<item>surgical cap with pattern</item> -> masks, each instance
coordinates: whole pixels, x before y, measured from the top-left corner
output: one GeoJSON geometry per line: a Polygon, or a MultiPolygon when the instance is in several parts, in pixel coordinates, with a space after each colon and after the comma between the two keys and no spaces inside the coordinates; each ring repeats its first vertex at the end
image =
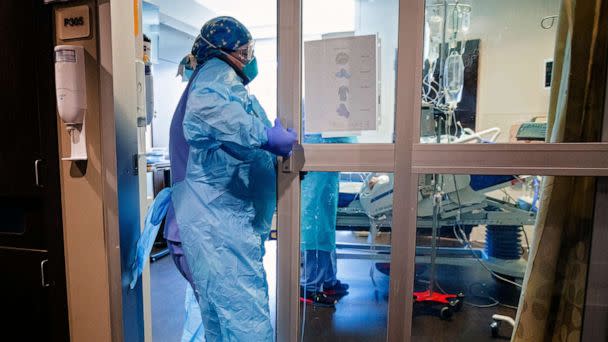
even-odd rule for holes
{"type": "Polygon", "coordinates": [[[217,49],[209,45],[201,36],[205,38],[210,43],[226,52],[231,52],[252,41],[252,37],[248,29],[240,22],[234,18],[227,16],[222,16],[211,19],[204,24],[192,47],[192,55],[196,56],[198,66],[202,65],[208,60],[215,57],[219,57],[221,54],[217,49]]]}

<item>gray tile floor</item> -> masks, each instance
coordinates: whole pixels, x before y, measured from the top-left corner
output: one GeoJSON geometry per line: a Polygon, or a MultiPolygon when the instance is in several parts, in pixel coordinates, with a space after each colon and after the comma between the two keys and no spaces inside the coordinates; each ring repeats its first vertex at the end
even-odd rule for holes
{"type": "Polygon", "coordinates": [[[181,276],[174,264],[170,256],[167,256],[151,264],[151,288],[152,324],[153,342],[169,342],[180,341],[185,315],[184,308],[185,290],[188,282],[181,276]]]}

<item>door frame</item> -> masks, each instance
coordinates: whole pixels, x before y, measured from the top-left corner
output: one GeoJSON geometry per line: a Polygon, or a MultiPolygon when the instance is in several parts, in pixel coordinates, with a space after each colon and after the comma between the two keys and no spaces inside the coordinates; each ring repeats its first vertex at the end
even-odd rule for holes
{"type": "MultiPolygon", "coordinates": [[[[398,63],[396,85],[395,144],[305,144],[296,148],[293,159],[303,159],[301,171],[374,171],[393,172],[395,176],[394,203],[400,203],[401,210],[394,211],[393,224],[405,228],[392,231],[392,244],[407,247],[393,249],[391,256],[391,269],[387,337],[387,341],[411,341],[415,247],[417,199],[416,191],[419,175],[431,173],[496,175],[501,174],[531,174],[561,176],[608,176],[608,143],[570,144],[508,144],[478,145],[456,144],[451,145],[421,144],[416,140],[420,135],[421,84],[424,16],[425,8],[423,0],[399,0],[398,63]]],[[[298,341],[301,335],[299,300],[300,236],[300,186],[299,169],[294,166],[295,160],[280,160],[278,179],[278,208],[277,337],[278,341],[298,341]]],[[[278,0],[278,114],[284,124],[301,133],[302,47],[302,4],[302,0],[278,0]]],[[[607,123],[604,119],[604,137],[608,136],[607,123]]]]}

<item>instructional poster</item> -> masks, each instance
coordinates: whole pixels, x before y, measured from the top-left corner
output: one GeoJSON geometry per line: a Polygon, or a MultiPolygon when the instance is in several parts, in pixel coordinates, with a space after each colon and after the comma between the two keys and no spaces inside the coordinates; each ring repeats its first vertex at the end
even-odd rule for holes
{"type": "Polygon", "coordinates": [[[377,104],[377,44],[375,35],[366,35],[318,40],[305,42],[305,103],[306,129],[307,133],[376,130],[377,104]]]}

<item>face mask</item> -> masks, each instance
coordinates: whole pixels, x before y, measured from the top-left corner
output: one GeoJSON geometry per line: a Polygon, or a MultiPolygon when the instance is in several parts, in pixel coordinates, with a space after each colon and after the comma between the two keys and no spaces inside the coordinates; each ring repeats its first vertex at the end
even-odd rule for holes
{"type": "MultiPolygon", "coordinates": [[[[257,60],[254,56],[248,63],[244,65],[240,72],[236,71],[243,79],[244,86],[252,81],[258,74],[257,60]]],[[[217,50],[224,55],[230,58],[238,58],[226,52],[221,49],[213,44],[203,37],[201,36],[202,40],[206,42],[208,45],[217,50]]],[[[253,45],[250,45],[247,55],[251,56],[253,53],[253,45]]]]}
{"type": "Polygon", "coordinates": [[[184,72],[182,76],[182,81],[185,82],[189,81],[192,76],[194,72],[194,70],[189,68],[184,68],[184,72]]]}
{"type": "Polygon", "coordinates": [[[246,85],[252,81],[258,74],[258,71],[257,60],[255,57],[245,65],[242,70],[243,75],[245,79],[244,80],[244,84],[246,85]]]}
{"type": "Polygon", "coordinates": [[[192,55],[187,55],[187,56],[183,58],[180,62],[178,66],[178,70],[176,76],[181,76],[182,80],[182,82],[188,82],[194,73],[196,66],[196,61],[192,55]]]}

